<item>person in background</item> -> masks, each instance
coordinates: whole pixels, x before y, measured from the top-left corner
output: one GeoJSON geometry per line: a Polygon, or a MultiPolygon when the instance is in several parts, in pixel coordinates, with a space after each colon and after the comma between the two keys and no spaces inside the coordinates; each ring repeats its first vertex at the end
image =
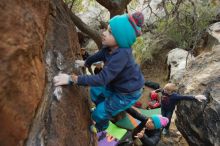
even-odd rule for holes
{"type": "MultiPolygon", "coordinates": [[[[80,51],[80,55],[81,53],[82,58],[84,61],[90,56],[88,52],[87,52],[85,48],[81,48],[80,51]]],[[[89,72],[90,72],[91,75],[93,75],[93,72],[91,66],[89,66],[87,67],[89,72]]],[[[86,73],[86,67],[84,66],[82,66],[82,70],[85,75],[86,73]]]]}
{"type": "Polygon", "coordinates": [[[147,117],[144,115],[138,112],[134,109],[132,108],[130,108],[126,110],[126,112],[136,119],[137,119],[142,122],[131,132],[128,132],[122,140],[121,140],[117,146],[124,146],[131,145],[134,143],[136,143],[136,140],[140,140],[143,146],[156,146],[160,140],[161,136],[161,129],[167,125],[169,121],[168,118],[164,117],[163,117],[160,115],[152,115],[151,117],[147,117]]]}
{"type": "Polygon", "coordinates": [[[176,92],[177,91],[177,87],[176,85],[172,83],[169,83],[165,85],[164,88],[160,89],[158,89],[154,92],[160,92],[162,93],[161,102],[161,112],[162,116],[167,117],[169,120],[169,122],[165,128],[164,128],[162,133],[164,134],[168,134],[169,132],[169,128],[171,121],[171,117],[172,119],[173,112],[178,101],[185,100],[197,100],[201,102],[201,100],[206,100],[206,97],[203,95],[189,96],[181,95],[176,92]]]}

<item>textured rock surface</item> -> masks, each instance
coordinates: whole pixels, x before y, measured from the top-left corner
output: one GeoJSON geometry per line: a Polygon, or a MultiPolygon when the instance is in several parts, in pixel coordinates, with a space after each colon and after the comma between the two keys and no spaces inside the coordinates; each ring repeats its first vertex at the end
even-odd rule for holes
{"type": "Polygon", "coordinates": [[[0,24],[0,62],[1,66],[0,71],[0,120],[0,145],[5,146],[9,146],[23,145],[28,135],[29,129],[34,118],[36,110],[41,101],[45,86],[45,67],[43,53],[43,49],[46,32],[46,25],[49,13],[49,1],[46,1],[41,4],[28,2],[17,2],[12,0],[8,1],[4,0],[1,1],[0,18],[1,23],[0,24]]]}
{"type": "Polygon", "coordinates": [[[170,66],[167,68],[171,69],[169,71],[169,77],[170,81],[172,81],[174,83],[179,83],[179,82],[182,78],[186,69],[187,63],[188,65],[190,61],[194,59],[195,58],[191,55],[193,54],[189,54],[188,51],[178,48],[176,48],[172,50],[168,53],[167,61],[167,65],[170,66]]]}
{"type": "Polygon", "coordinates": [[[211,35],[218,40],[219,44],[220,42],[220,22],[218,22],[213,24],[209,27],[208,31],[210,35],[211,35]]]}
{"type": "Polygon", "coordinates": [[[202,33],[201,37],[200,35],[200,40],[198,42],[196,47],[194,51],[195,56],[196,56],[204,52],[206,52],[211,51],[212,47],[218,44],[220,39],[220,22],[216,22],[218,23],[211,24],[204,33],[202,33]]]}
{"type": "Polygon", "coordinates": [[[220,136],[219,138],[220,132],[220,46],[215,46],[212,51],[204,54],[199,55],[191,64],[183,79],[180,84],[180,92],[183,94],[194,94],[192,95],[201,94],[205,94],[209,99],[205,102],[201,103],[197,101],[182,101],[177,107],[176,115],[177,117],[176,121],[176,125],[178,129],[183,135],[186,139],[190,145],[209,146],[215,146],[220,145],[220,136]]]}
{"type": "Polygon", "coordinates": [[[21,146],[25,145],[30,146],[84,146],[96,144],[88,130],[90,119],[88,107],[87,93],[84,88],[80,88],[75,86],[71,87],[63,87],[62,101],[58,102],[53,98],[54,88],[52,84],[52,78],[59,72],[65,72],[69,73],[73,71],[77,73],[73,68],[73,64],[75,53],[79,47],[78,40],[75,27],[67,13],[68,11],[62,0],[17,1],[9,0],[2,0],[0,3],[0,35],[0,83],[0,146],[21,146]]]}

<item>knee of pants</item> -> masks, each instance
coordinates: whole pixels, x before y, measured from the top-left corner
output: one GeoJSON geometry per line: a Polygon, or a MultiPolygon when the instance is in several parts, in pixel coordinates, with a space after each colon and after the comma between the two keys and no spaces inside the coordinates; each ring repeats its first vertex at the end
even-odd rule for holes
{"type": "Polygon", "coordinates": [[[103,102],[99,104],[98,104],[96,108],[93,112],[92,114],[92,118],[95,122],[100,123],[98,122],[102,122],[106,120],[107,122],[110,118],[112,116],[108,114],[105,109],[104,102],[103,102]]]}
{"type": "Polygon", "coordinates": [[[90,96],[93,102],[95,102],[99,100],[100,100],[100,98],[104,91],[104,87],[100,86],[101,87],[91,87],[90,90],[90,96]]]}

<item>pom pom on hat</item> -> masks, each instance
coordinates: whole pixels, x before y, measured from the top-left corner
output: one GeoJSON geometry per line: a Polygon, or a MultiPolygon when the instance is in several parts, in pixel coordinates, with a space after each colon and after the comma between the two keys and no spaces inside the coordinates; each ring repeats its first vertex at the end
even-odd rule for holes
{"type": "Polygon", "coordinates": [[[133,45],[136,40],[136,36],[137,37],[141,35],[141,26],[142,26],[144,22],[144,18],[142,13],[140,12],[136,12],[130,15],[126,14],[114,16],[114,17],[110,19],[109,24],[113,35],[116,41],[118,46],[121,48],[129,48],[133,45]]]}
{"type": "Polygon", "coordinates": [[[154,124],[155,129],[161,129],[159,128],[164,127],[168,124],[169,120],[168,118],[164,117],[163,117],[160,115],[153,115],[151,118],[154,124]]]}
{"type": "Polygon", "coordinates": [[[132,16],[135,22],[138,27],[142,27],[144,23],[144,15],[140,12],[136,12],[132,14],[132,16]]]}

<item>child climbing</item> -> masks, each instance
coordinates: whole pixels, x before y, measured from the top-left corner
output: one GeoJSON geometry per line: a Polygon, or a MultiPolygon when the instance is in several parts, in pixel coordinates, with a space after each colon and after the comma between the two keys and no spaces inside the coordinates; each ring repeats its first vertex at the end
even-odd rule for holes
{"type": "Polygon", "coordinates": [[[190,100],[194,100],[195,99],[201,102],[201,100],[206,100],[206,97],[203,95],[190,96],[178,95],[180,94],[176,93],[177,89],[176,85],[172,83],[169,83],[165,85],[163,89],[159,89],[155,91],[157,92],[161,92],[162,93],[161,102],[161,110],[162,116],[167,117],[169,120],[169,122],[165,128],[164,127],[163,134],[167,134],[169,131],[170,122],[172,117],[173,112],[178,101],[186,99],[190,100]]]}
{"type": "Polygon", "coordinates": [[[141,95],[141,90],[144,84],[144,79],[139,67],[135,62],[132,52],[131,47],[136,40],[136,37],[141,34],[141,27],[143,23],[144,18],[142,13],[138,12],[131,15],[126,14],[113,17],[109,22],[108,29],[103,33],[102,38],[102,42],[105,47],[98,52],[86,59],[85,66],[91,66],[95,62],[100,61],[104,61],[104,66],[101,72],[95,75],[80,75],[78,76],[74,74],[70,75],[66,74],[60,74],[54,77],[54,85],[57,86],[71,84],[69,83],[86,86],[87,85],[91,86],[91,91],[95,91],[91,93],[92,100],[96,105],[96,107],[92,113],[92,118],[95,123],[95,127],[91,125],[91,130],[96,131],[96,130],[101,131],[105,130],[108,127],[110,118],[132,106],[139,98],[141,95]]]}
{"type": "Polygon", "coordinates": [[[139,138],[143,146],[156,146],[160,139],[161,135],[161,128],[165,127],[168,123],[168,118],[164,117],[163,117],[160,115],[152,115],[151,117],[147,118],[145,115],[141,114],[134,109],[132,108],[130,108],[125,111],[127,112],[132,116],[137,119],[141,121],[141,123],[130,133],[128,132],[125,137],[125,138],[120,141],[119,142],[118,146],[127,146],[125,141],[127,141],[130,143],[129,141],[132,139],[134,141],[139,138]]]}

